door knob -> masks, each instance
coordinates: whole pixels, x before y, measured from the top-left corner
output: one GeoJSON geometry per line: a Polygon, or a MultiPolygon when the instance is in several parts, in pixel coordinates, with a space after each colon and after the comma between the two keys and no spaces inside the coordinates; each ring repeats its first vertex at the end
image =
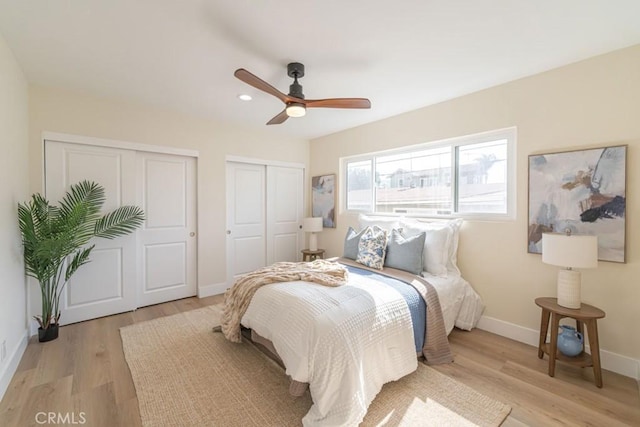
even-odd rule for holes
{"type": "Polygon", "coordinates": [[[190,237],[194,237],[195,236],[195,232],[190,232],[189,235],[190,237]]]}
{"type": "Polygon", "coordinates": [[[231,233],[231,230],[227,230],[226,233],[228,235],[232,234],[231,233]]]}

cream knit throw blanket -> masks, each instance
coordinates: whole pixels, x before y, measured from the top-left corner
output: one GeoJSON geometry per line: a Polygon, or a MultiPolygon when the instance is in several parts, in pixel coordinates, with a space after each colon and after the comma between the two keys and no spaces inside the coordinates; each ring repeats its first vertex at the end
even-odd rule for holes
{"type": "Polygon", "coordinates": [[[247,274],[239,278],[235,283],[225,294],[224,308],[221,318],[221,329],[225,337],[232,342],[241,342],[241,333],[240,322],[249,305],[254,294],[261,286],[277,282],[302,281],[314,282],[322,285],[334,287],[344,285],[348,279],[348,272],[346,268],[338,263],[320,259],[310,262],[280,262],[247,274]]]}

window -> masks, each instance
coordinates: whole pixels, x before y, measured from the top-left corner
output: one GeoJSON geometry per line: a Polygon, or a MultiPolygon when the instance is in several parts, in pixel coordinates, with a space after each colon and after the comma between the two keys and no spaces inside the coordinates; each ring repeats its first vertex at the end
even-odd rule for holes
{"type": "Polygon", "coordinates": [[[516,128],[507,129],[377,153],[372,153],[352,158],[343,158],[343,170],[346,174],[344,193],[346,210],[381,213],[391,213],[422,216],[480,216],[484,218],[515,218],[514,161],[516,128]]]}
{"type": "Polygon", "coordinates": [[[346,205],[348,210],[371,211],[373,206],[372,201],[372,169],[370,161],[353,161],[347,163],[347,181],[347,201],[346,205]]]}

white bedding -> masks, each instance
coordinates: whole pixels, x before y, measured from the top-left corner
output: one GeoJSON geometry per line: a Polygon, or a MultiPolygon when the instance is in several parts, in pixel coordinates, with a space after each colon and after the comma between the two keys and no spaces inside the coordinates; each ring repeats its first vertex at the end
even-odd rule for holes
{"type": "Polygon", "coordinates": [[[392,216],[366,215],[360,214],[358,218],[360,228],[377,225],[391,233],[391,229],[400,229],[408,236],[413,236],[422,232],[426,233],[424,252],[424,270],[422,276],[436,288],[444,319],[447,335],[451,332],[454,326],[466,330],[470,330],[476,326],[484,309],[481,299],[468,282],[463,278],[457,264],[457,254],[459,242],[459,234],[463,224],[463,219],[441,220],[432,221],[428,219],[411,218],[400,216],[392,216]]]}
{"type": "Polygon", "coordinates": [[[435,276],[425,271],[422,275],[426,280],[432,284],[437,291],[442,311],[447,335],[451,332],[454,326],[466,330],[470,330],[476,326],[484,309],[484,306],[480,297],[466,280],[458,275],[450,273],[446,276],[435,276]]]}
{"type": "Polygon", "coordinates": [[[255,293],[241,323],[272,342],[285,365],[287,374],[297,381],[308,383],[314,404],[302,421],[304,426],[356,426],[362,421],[369,405],[385,383],[396,380],[414,371],[417,367],[412,325],[409,310],[403,296],[390,287],[358,275],[351,275],[349,284],[334,289],[307,282],[286,282],[264,286],[255,293]]]}

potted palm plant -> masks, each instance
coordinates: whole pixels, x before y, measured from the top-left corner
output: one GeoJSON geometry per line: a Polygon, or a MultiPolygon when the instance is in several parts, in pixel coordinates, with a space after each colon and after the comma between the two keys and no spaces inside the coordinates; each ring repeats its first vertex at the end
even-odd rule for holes
{"type": "Polygon", "coordinates": [[[89,243],[95,237],[112,239],[132,232],[144,222],[144,212],[138,206],[122,206],[106,214],[101,214],[101,208],[105,201],[105,189],[95,182],[83,181],[72,185],[58,206],[52,205],[40,194],[34,194],[28,203],[18,203],[18,216],[23,245],[26,274],[38,280],[42,298],[42,312],[40,316],[34,316],[39,325],[39,342],[54,340],[58,335],[58,323],[60,318],[59,301],[65,286],[78,268],[90,261],[89,257],[95,245],[89,243]]]}

